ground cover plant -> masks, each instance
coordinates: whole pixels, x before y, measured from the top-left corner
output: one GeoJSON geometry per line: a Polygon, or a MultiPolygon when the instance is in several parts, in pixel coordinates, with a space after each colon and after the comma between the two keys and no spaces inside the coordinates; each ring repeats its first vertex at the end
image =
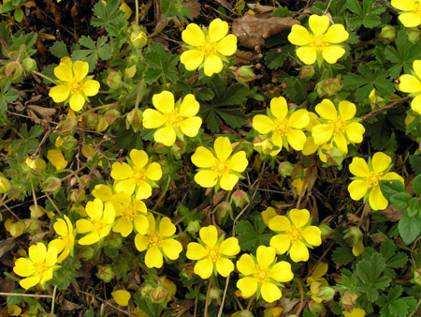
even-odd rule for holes
{"type": "Polygon", "coordinates": [[[354,0],[304,1],[94,0],[4,0],[0,6],[0,305],[1,316],[306,316],[403,316],[420,316],[421,257],[420,253],[421,207],[421,0],[354,0]]]}

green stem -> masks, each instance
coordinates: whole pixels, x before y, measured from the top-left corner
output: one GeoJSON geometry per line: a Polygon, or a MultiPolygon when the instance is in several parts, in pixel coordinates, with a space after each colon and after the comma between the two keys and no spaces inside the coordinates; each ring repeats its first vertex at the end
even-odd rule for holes
{"type": "Polygon", "coordinates": [[[44,79],[53,83],[56,84],[56,81],[49,77],[37,71],[32,71],[32,73],[40,77],[44,78],[44,79]]]}
{"type": "Polygon", "coordinates": [[[139,4],[138,0],[135,0],[135,21],[136,25],[138,24],[139,20],[139,4]]]}

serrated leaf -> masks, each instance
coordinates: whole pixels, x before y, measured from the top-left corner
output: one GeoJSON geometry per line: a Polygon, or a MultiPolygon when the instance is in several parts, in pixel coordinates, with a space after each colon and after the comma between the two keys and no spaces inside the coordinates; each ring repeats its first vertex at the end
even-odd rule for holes
{"type": "Polygon", "coordinates": [[[404,215],[400,220],[398,226],[399,233],[402,239],[407,245],[411,243],[420,235],[421,231],[421,217],[411,217],[404,215]]]}

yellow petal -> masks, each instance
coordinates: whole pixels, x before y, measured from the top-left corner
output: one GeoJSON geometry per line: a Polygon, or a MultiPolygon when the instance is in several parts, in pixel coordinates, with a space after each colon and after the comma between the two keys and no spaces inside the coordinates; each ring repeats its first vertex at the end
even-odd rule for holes
{"type": "Polygon", "coordinates": [[[58,85],[51,88],[49,92],[49,96],[53,99],[53,101],[57,103],[66,101],[68,99],[70,92],[69,86],[64,84],[62,85],[58,85]]]}
{"type": "Polygon", "coordinates": [[[293,112],[290,116],[288,120],[288,123],[290,127],[297,129],[302,129],[306,127],[310,122],[310,117],[308,111],[304,109],[300,109],[298,110],[293,112]]]}
{"type": "Polygon", "coordinates": [[[155,131],[154,136],[154,140],[158,143],[160,143],[166,146],[171,146],[175,143],[176,139],[176,133],[173,127],[171,126],[164,126],[166,127],[162,127],[155,131]]]}
{"type": "Polygon", "coordinates": [[[218,42],[216,48],[219,53],[225,56],[229,56],[234,55],[237,49],[237,38],[234,34],[230,34],[226,36],[223,39],[218,42]]]}
{"type": "Polygon", "coordinates": [[[353,180],[348,186],[348,192],[350,193],[350,197],[354,200],[359,200],[365,196],[368,190],[368,186],[366,181],[360,180],[353,180]]]}
{"type": "Polygon", "coordinates": [[[291,247],[289,251],[291,260],[295,262],[306,261],[308,261],[309,257],[309,253],[307,248],[304,243],[298,240],[297,240],[293,242],[292,241],[291,247]]]}
{"type": "Polygon", "coordinates": [[[270,113],[278,119],[283,119],[287,116],[288,112],[288,107],[287,102],[285,98],[281,96],[277,97],[275,97],[271,99],[270,104],[270,113]]]}
{"type": "Polygon", "coordinates": [[[98,94],[100,86],[99,82],[95,80],[87,79],[89,80],[85,80],[82,86],[83,93],[87,96],[90,97],[90,96],[94,96],[97,94],[98,94]]]}
{"type": "Polygon", "coordinates": [[[415,12],[408,12],[404,13],[401,13],[398,18],[399,18],[400,22],[406,27],[411,28],[419,26],[421,23],[421,16],[419,13],[415,12]]]}
{"type": "Polygon", "coordinates": [[[223,68],[223,64],[221,58],[218,56],[214,54],[210,55],[205,57],[204,66],[204,71],[205,75],[210,77],[211,76],[214,74],[219,73],[221,72],[223,68]]]}
{"type": "Polygon", "coordinates": [[[232,152],[232,146],[230,141],[228,137],[217,137],[217,138],[214,143],[214,148],[216,156],[220,161],[226,161],[231,154],[232,152]]]}
{"type": "Polygon", "coordinates": [[[152,188],[150,184],[144,181],[141,181],[137,184],[136,189],[136,196],[135,194],[136,199],[137,199],[141,200],[149,198],[152,194],[152,188]]]}
{"type": "Polygon", "coordinates": [[[226,277],[234,270],[234,266],[231,260],[228,259],[223,257],[219,257],[215,264],[217,272],[218,272],[221,276],[226,277]]]}
{"type": "Polygon", "coordinates": [[[78,240],[78,244],[83,245],[91,245],[97,243],[101,238],[97,232],[95,231],[93,231],[84,236],[78,240]]]}
{"type": "Polygon", "coordinates": [[[211,170],[200,170],[199,172],[195,174],[194,179],[196,183],[205,188],[209,188],[215,186],[218,180],[218,176],[217,173],[211,170]]]}
{"type": "Polygon", "coordinates": [[[276,251],[273,247],[267,247],[262,245],[257,248],[256,253],[257,262],[260,269],[266,269],[270,267],[275,261],[276,251]]]}
{"type": "Polygon", "coordinates": [[[194,273],[198,275],[203,279],[207,279],[212,275],[214,267],[213,268],[213,263],[209,258],[205,258],[200,260],[195,264],[194,269],[194,273]]]}
{"type": "Polygon", "coordinates": [[[57,149],[52,149],[47,151],[47,158],[51,164],[55,167],[57,171],[61,171],[62,170],[66,167],[68,163],[66,159],[64,157],[61,151],[57,149]]]}
{"type": "Polygon", "coordinates": [[[280,261],[272,266],[270,270],[270,277],[274,280],[278,282],[288,282],[292,280],[294,276],[292,272],[290,263],[289,263],[285,261],[280,261]]]}
{"type": "Polygon", "coordinates": [[[147,251],[145,257],[145,265],[149,268],[161,268],[163,264],[163,256],[161,252],[158,247],[154,246],[151,246],[147,251]]]}
{"type": "Polygon", "coordinates": [[[347,138],[353,143],[361,143],[363,139],[363,134],[364,136],[365,129],[363,125],[357,122],[352,122],[346,126],[345,131],[347,138]]]}
{"type": "Polygon", "coordinates": [[[168,217],[164,217],[160,220],[159,225],[159,235],[162,237],[166,238],[170,237],[174,235],[176,231],[176,227],[168,217]]]}
{"type": "Polygon", "coordinates": [[[162,126],[165,122],[165,117],[159,112],[153,109],[146,109],[143,113],[143,122],[142,120],[143,126],[147,129],[154,129],[162,126]]]}
{"type": "Polygon", "coordinates": [[[180,105],[179,110],[179,114],[185,117],[192,117],[196,115],[199,111],[200,105],[193,94],[187,94],[183,99],[180,105]]]}
{"type": "Polygon", "coordinates": [[[356,107],[354,103],[344,100],[339,102],[338,107],[339,111],[339,115],[342,120],[350,120],[355,116],[356,112],[356,107]]]}
{"type": "Polygon", "coordinates": [[[162,176],[162,169],[160,164],[156,162],[152,162],[146,167],[145,176],[149,179],[154,181],[158,181],[162,176]]]}
{"type": "Polygon", "coordinates": [[[328,62],[330,64],[335,64],[339,58],[340,59],[345,53],[345,49],[342,46],[338,45],[330,45],[332,46],[327,46],[322,48],[322,56],[326,62],[328,62]]]}
{"type": "Polygon", "coordinates": [[[76,229],[78,233],[86,233],[91,231],[94,229],[94,225],[93,224],[90,220],[84,219],[80,219],[76,221],[76,229]]]}
{"type": "Polygon", "coordinates": [[[23,279],[19,281],[20,286],[26,290],[34,286],[39,283],[40,279],[40,276],[38,275],[34,275],[34,276],[26,278],[23,279]]]}
{"type": "Polygon", "coordinates": [[[291,242],[290,238],[288,234],[277,234],[272,237],[270,241],[270,246],[276,249],[276,252],[279,254],[283,254],[287,252],[290,248],[291,242]]]}
{"type": "Polygon", "coordinates": [[[18,258],[15,262],[15,264],[13,268],[13,271],[18,275],[22,277],[27,277],[32,275],[35,273],[35,269],[33,263],[30,259],[26,258],[18,258]]]}
{"type": "Polygon", "coordinates": [[[352,161],[349,165],[349,169],[352,174],[356,176],[365,178],[369,176],[370,171],[367,163],[363,158],[359,157],[354,157],[352,161]]]}
{"type": "Polygon", "coordinates": [[[388,202],[386,198],[384,196],[381,191],[380,186],[375,186],[377,187],[372,188],[369,195],[369,199],[368,199],[370,207],[374,210],[384,210],[388,206],[388,202]]]}
{"type": "Polygon", "coordinates": [[[328,28],[327,32],[323,35],[323,40],[329,43],[336,44],[341,43],[347,40],[349,36],[349,33],[347,32],[342,24],[333,24],[328,28]]]}
{"type": "Polygon", "coordinates": [[[251,255],[247,254],[243,254],[239,259],[236,264],[238,270],[241,274],[246,275],[250,275],[255,273],[256,271],[256,265],[255,261],[251,255]]]}
{"type": "Polygon", "coordinates": [[[191,157],[191,160],[194,165],[201,168],[209,168],[215,165],[216,161],[216,160],[212,152],[208,149],[202,146],[198,146],[200,147],[197,147],[194,153],[191,157]]]}
{"type": "Polygon", "coordinates": [[[92,195],[96,198],[97,198],[103,201],[109,200],[112,195],[113,195],[113,191],[111,187],[107,185],[103,184],[97,184],[92,191],[92,195]]]}
{"type": "Polygon", "coordinates": [[[311,131],[314,142],[314,143],[318,145],[323,144],[327,142],[332,139],[334,129],[331,125],[327,124],[319,124],[315,126],[314,126],[311,131]]]}
{"type": "Polygon", "coordinates": [[[53,224],[54,231],[60,236],[65,236],[69,233],[68,230],[67,224],[65,220],[60,218],[53,224]]]}
{"type": "Polygon", "coordinates": [[[392,162],[392,160],[389,156],[382,152],[376,152],[372,157],[371,161],[371,165],[373,169],[376,173],[380,173],[386,171],[390,166],[392,162]]]}
{"type": "Polygon", "coordinates": [[[310,65],[314,64],[317,58],[317,52],[316,48],[309,46],[304,46],[296,49],[296,52],[297,56],[304,64],[309,65],[310,65]]]}
{"type": "Polygon", "coordinates": [[[190,137],[195,137],[198,133],[202,123],[202,119],[200,117],[196,116],[195,117],[191,117],[184,120],[180,123],[180,129],[184,135],[186,135],[190,137]]]}
{"type": "Polygon", "coordinates": [[[191,260],[198,260],[202,259],[208,255],[208,250],[200,244],[196,242],[192,242],[188,244],[187,247],[186,257],[191,260]]]}
{"type": "Polygon", "coordinates": [[[265,115],[258,114],[253,117],[252,122],[252,127],[258,132],[262,134],[266,134],[270,132],[274,129],[275,129],[275,124],[271,118],[265,115]]]}
{"type": "Polygon", "coordinates": [[[301,151],[303,148],[307,138],[306,137],[305,133],[303,131],[295,129],[289,129],[287,133],[287,140],[288,142],[294,150],[299,151],[301,151]]]}
{"type": "Polygon", "coordinates": [[[118,305],[123,306],[128,306],[128,303],[131,297],[131,295],[127,290],[123,289],[119,289],[112,292],[111,294],[114,300],[118,305]]]}
{"type": "Polygon", "coordinates": [[[212,225],[208,225],[210,226],[202,227],[199,232],[199,236],[202,242],[209,247],[214,247],[218,239],[218,232],[216,227],[212,225]]]}
{"type": "Polygon", "coordinates": [[[172,92],[165,90],[158,94],[154,94],[152,98],[152,102],[155,108],[161,112],[164,113],[169,113],[173,111],[174,109],[174,96],[172,92]]]}
{"type": "Polygon", "coordinates": [[[114,187],[115,191],[118,193],[123,193],[127,195],[132,195],[135,190],[136,186],[135,179],[131,178],[127,178],[129,179],[120,180],[115,182],[114,187]]]}
{"type": "Polygon", "coordinates": [[[416,2],[412,0],[391,0],[391,5],[395,8],[399,10],[406,11],[414,11],[416,8],[416,2]]]}
{"type": "Polygon", "coordinates": [[[83,95],[79,93],[75,93],[77,94],[72,94],[70,97],[69,103],[70,107],[73,111],[80,111],[83,107],[85,103],[85,99],[83,95]]]}
{"type": "Polygon", "coordinates": [[[181,62],[185,67],[188,71],[192,71],[196,69],[202,64],[204,59],[204,55],[202,51],[193,49],[192,50],[188,50],[183,52],[180,56],[180,60],[181,62]]]}
{"type": "Polygon", "coordinates": [[[291,31],[288,36],[288,38],[289,42],[295,45],[302,46],[304,46],[310,44],[313,40],[313,36],[309,33],[307,29],[301,25],[296,24],[292,26],[291,31]]]}
{"type": "Polygon", "coordinates": [[[227,256],[234,256],[240,252],[240,247],[238,241],[238,239],[234,237],[230,237],[222,241],[219,248],[219,252],[224,255],[227,256]]]}
{"type": "Polygon", "coordinates": [[[256,293],[257,289],[258,283],[257,279],[253,277],[246,277],[239,279],[236,284],[237,288],[241,291],[241,296],[244,298],[248,298],[252,296],[256,293]]]}
{"type": "Polygon", "coordinates": [[[135,239],[135,246],[137,250],[141,252],[147,249],[149,245],[149,239],[147,236],[140,234],[136,234],[135,239]]]}
{"type": "Polygon", "coordinates": [[[288,217],[291,221],[294,226],[298,228],[302,227],[309,223],[310,219],[310,214],[308,210],[306,209],[291,209],[288,213],[288,217]]]}
{"type": "Polygon", "coordinates": [[[134,226],[134,227],[138,233],[142,234],[146,234],[148,232],[149,226],[149,222],[146,216],[142,215],[138,215],[133,222],[134,226]]]}
{"type": "Polygon", "coordinates": [[[113,232],[119,233],[122,235],[120,236],[127,237],[133,230],[133,222],[132,222],[127,219],[123,217],[119,217],[115,222],[112,229],[113,229],[113,232]]]}
{"type": "Polygon", "coordinates": [[[174,239],[166,239],[162,241],[161,242],[161,247],[164,254],[168,259],[173,260],[177,260],[182,250],[182,246],[180,242],[174,239]]]}
{"type": "Polygon", "coordinates": [[[413,63],[413,67],[414,73],[420,80],[421,78],[421,60],[415,60],[413,63]]]}
{"type": "Polygon", "coordinates": [[[416,93],[421,92],[421,81],[416,77],[412,75],[406,74],[399,76],[399,85],[398,87],[400,91],[407,93],[416,93]]]}
{"type": "Polygon", "coordinates": [[[88,201],[86,205],[85,210],[89,217],[93,220],[98,220],[102,217],[103,213],[103,207],[104,209],[103,202],[99,199],[95,198],[94,200],[90,201],[88,201]]]}
{"type": "Polygon", "coordinates": [[[74,80],[78,82],[83,80],[87,75],[89,71],[89,65],[87,62],[78,60],[73,63],[73,72],[74,80]]]}
{"type": "Polygon", "coordinates": [[[421,94],[420,94],[413,99],[411,103],[411,109],[415,112],[419,114],[421,114],[421,94]]]}
{"type": "Polygon", "coordinates": [[[241,151],[237,152],[228,159],[227,163],[230,169],[240,173],[244,171],[247,168],[248,162],[245,151],[241,151]]]}
{"type": "Polygon", "coordinates": [[[70,58],[66,57],[67,58],[62,58],[59,65],[54,68],[54,75],[60,80],[65,82],[69,82],[73,80],[72,62],[70,58]]]}
{"type": "Polygon", "coordinates": [[[218,19],[215,19],[209,24],[208,33],[209,40],[212,42],[216,42],[221,40],[222,39],[227,35],[229,27],[227,22],[220,20],[222,19],[216,18],[218,19]]]}
{"type": "Polygon", "coordinates": [[[337,111],[333,102],[328,99],[323,99],[320,103],[316,105],[315,109],[319,116],[326,120],[330,120],[332,121],[337,119],[337,111]]]}
{"type": "Polygon", "coordinates": [[[112,178],[116,180],[121,180],[126,179],[132,176],[133,175],[133,171],[132,168],[126,163],[116,162],[112,164],[111,175],[112,178]]]}
{"type": "Polygon", "coordinates": [[[271,303],[281,298],[282,297],[282,293],[278,286],[273,283],[269,282],[266,282],[262,284],[260,291],[262,297],[266,302],[271,303]]]}
{"type": "Polygon", "coordinates": [[[272,207],[268,207],[262,212],[261,213],[261,217],[265,225],[268,226],[270,221],[273,217],[277,216],[277,214],[276,210],[272,207]]]}
{"type": "Polygon", "coordinates": [[[381,177],[381,180],[388,180],[386,181],[396,180],[401,182],[404,183],[404,181],[403,177],[398,174],[394,172],[389,172],[385,174],[381,177]]]}
{"type": "MultiPolygon", "coordinates": [[[[129,154],[131,161],[135,166],[139,170],[144,168],[148,162],[149,159],[147,153],[143,150],[132,149],[129,154]]],[[[126,178],[131,177],[133,172],[130,172],[126,171],[126,177],[123,178],[126,178]]]]}
{"type": "Polygon", "coordinates": [[[269,228],[273,231],[278,232],[282,232],[287,231],[290,229],[291,225],[290,220],[285,216],[280,215],[276,215],[270,219],[268,225],[269,228]]]}
{"type": "Polygon", "coordinates": [[[194,23],[190,23],[182,33],[182,40],[189,45],[194,46],[202,46],[205,42],[205,35],[201,28],[196,24],[194,23]]]}
{"type": "Polygon", "coordinates": [[[339,132],[334,135],[333,140],[334,143],[341,153],[342,152],[343,154],[347,154],[348,150],[347,143],[347,141],[344,134],[341,132],[339,132]]]}
{"type": "Polygon", "coordinates": [[[312,246],[317,246],[321,245],[321,231],[318,227],[314,226],[307,226],[302,229],[301,234],[307,243],[311,245],[312,246]]]}
{"type": "Polygon", "coordinates": [[[220,179],[220,187],[225,190],[230,191],[233,189],[237,182],[238,182],[239,178],[238,176],[234,174],[227,173],[223,175],[222,176],[220,179]]]}
{"type": "Polygon", "coordinates": [[[309,26],[311,31],[316,35],[320,35],[324,34],[327,30],[329,26],[330,23],[329,18],[326,14],[321,16],[313,14],[309,18],[309,26]]]}

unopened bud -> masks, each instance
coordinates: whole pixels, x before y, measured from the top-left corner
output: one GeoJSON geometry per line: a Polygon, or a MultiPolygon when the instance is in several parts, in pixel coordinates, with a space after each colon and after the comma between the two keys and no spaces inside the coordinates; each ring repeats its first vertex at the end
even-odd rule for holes
{"type": "Polygon", "coordinates": [[[27,72],[31,72],[37,69],[37,65],[35,60],[34,59],[30,57],[26,57],[22,62],[23,69],[27,72]]]}
{"type": "Polygon", "coordinates": [[[220,224],[224,223],[227,217],[232,211],[231,205],[229,202],[225,201],[223,201],[216,206],[216,218],[218,223],[220,224]]]}
{"type": "Polygon", "coordinates": [[[133,108],[126,116],[126,128],[128,129],[131,127],[135,133],[141,130],[142,126],[142,111],[139,109],[137,108],[133,108]]]}
{"type": "Polygon", "coordinates": [[[129,37],[130,42],[134,48],[142,48],[147,45],[148,39],[147,35],[143,28],[138,25],[132,25],[131,30],[129,37]]]}
{"type": "Polygon", "coordinates": [[[379,35],[380,39],[390,42],[394,40],[396,36],[396,30],[394,26],[390,25],[385,25],[381,30],[380,34],[379,35]]]}
{"type": "Polygon", "coordinates": [[[11,61],[5,65],[4,72],[4,74],[12,80],[14,81],[15,80],[19,79],[23,73],[23,68],[21,64],[17,61],[11,61]]]}
{"type": "Polygon", "coordinates": [[[249,196],[248,195],[245,191],[241,190],[237,190],[232,193],[231,198],[232,203],[238,208],[242,208],[250,202],[249,196]]]}
{"type": "Polygon", "coordinates": [[[35,171],[40,172],[44,171],[46,167],[46,162],[42,159],[38,157],[35,158],[27,157],[25,161],[25,164],[30,168],[35,171]]]}
{"type": "Polygon", "coordinates": [[[0,194],[4,194],[8,192],[11,188],[11,184],[9,180],[4,176],[1,173],[0,176],[0,194]]]}
{"type": "Polygon", "coordinates": [[[107,79],[106,77],[106,82],[109,87],[113,89],[119,89],[122,83],[122,78],[120,72],[112,70],[108,73],[107,79]]]}
{"type": "Polygon", "coordinates": [[[107,283],[108,283],[113,279],[115,275],[111,266],[109,265],[100,265],[99,267],[98,265],[98,270],[96,276],[103,281],[107,283]]]}
{"type": "Polygon", "coordinates": [[[406,34],[407,32],[408,39],[411,43],[415,44],[419,41],[421,33],[421,31],[415,28],[410,28],[412,29],[406,29],[406,34]]]}
{"type": "Polygon", "coordinates": [[[234,69],[233,72],[236,79],[241,83],[246,83],[252,81],[256,79],[256,76],[254,72],[253,71],[253,67],[249,65],[245,65],[237,68],[232,68],[234,69]]]}
{"type": "Polygon", "coordinates": [[[281,162],[278,167],[278,172],[280,175],[284,177],[291,176],[292,174],[293,168],[294,170],[294,165],[291,163],[287,161],[283,161],[285,162],[281,162]]]}
{"type": "Polygon", "coordinates": [[[327,96],[331,96],[335,95],[338,91],[340,91],[342,87],[342,83],[340,77],[336,77],[332,78],[326,79],[316,84],[316,90],[318,94],[320,97],[327,96]]]}
{"type": "Polygon", "coordinates": [[[299,73],[299,78],[302,79],[310,79],[314,76],[315,72],[315,70],[313,66],[311,65],[304,65],[306,66],[302,66],[299,73]]]}

